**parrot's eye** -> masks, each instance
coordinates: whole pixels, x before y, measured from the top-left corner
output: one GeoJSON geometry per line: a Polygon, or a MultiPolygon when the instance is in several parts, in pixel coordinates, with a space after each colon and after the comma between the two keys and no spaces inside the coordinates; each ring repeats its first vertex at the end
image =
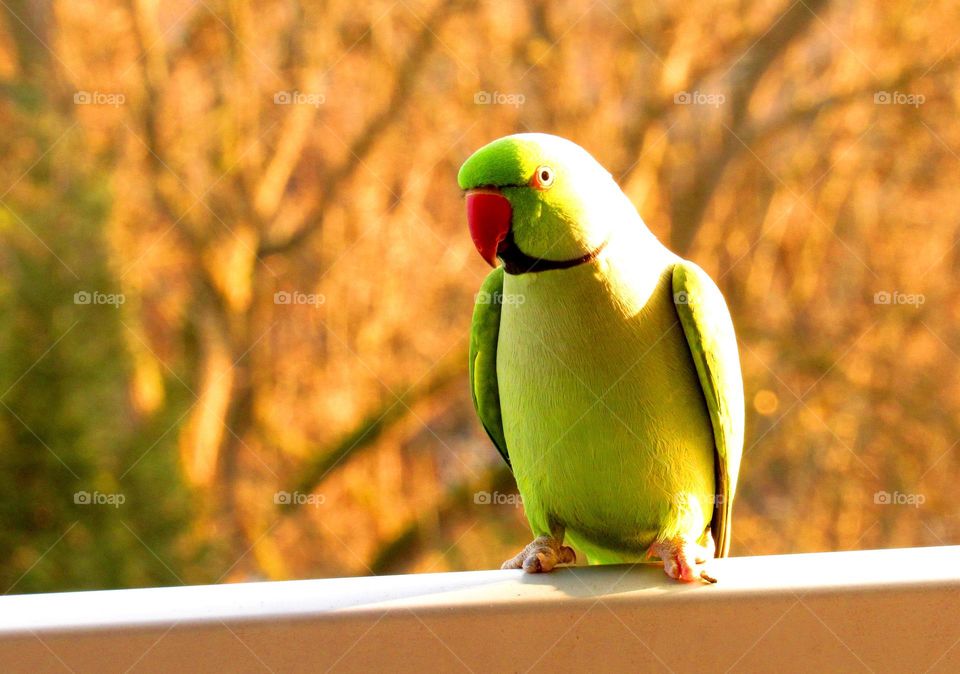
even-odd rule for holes
{"type": "Polygon", "coordinates": [[[546,165],[540,165],[534,174],[532,182],[534,186],[540,189],[547,189],[553,184],[555,177],[553,169],[546,165]]]}

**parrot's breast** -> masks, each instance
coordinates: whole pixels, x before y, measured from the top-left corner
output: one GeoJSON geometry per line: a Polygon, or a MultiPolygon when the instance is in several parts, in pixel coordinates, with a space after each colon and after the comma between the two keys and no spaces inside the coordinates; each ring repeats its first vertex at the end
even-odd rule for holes
{"type": "Polygon", "coordinates": [[[497,373],[505,438],[528,518],[536,536],[549,533],[558,525],[564,527],[570,540],[594,561],[624,561],[639,558],[653,541],[682,535],[700,539],[712,517],[714,492],[714,440],[708,411],[689,349],[673,303],[671,260],[657,270],[619,265],[606,259],[572,269],[520,275],[505,275],[501,324],[497,352],[497,373]]]}

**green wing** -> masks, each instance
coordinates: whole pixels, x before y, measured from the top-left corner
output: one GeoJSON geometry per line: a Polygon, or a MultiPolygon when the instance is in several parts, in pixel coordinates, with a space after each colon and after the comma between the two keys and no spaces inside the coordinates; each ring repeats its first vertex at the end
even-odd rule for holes
{"type": "Polygon", "coordinates": [[[496,366],[497,346],[499,334],[503,285],[503,269],[499,266],[487,276],[477,296],[472,322],[469,350],[469,369],[472,400],[481,422],[494,444],[509,466],[510,461],[504,437],[496,366]]]}
{"type": "Polygon", "coordinates": [[[699,266],[687,261],[683,261],[675,265],[672,278],[675,304],[695,365],[710,415],[715,441],[716,499],[711,527],[718,557],[726,557],[729,551],[731,536],[731,515],[743,447],[745,414],[743,384],[736,338],[729,311],[720,291],[709,276],[699,266]]]}

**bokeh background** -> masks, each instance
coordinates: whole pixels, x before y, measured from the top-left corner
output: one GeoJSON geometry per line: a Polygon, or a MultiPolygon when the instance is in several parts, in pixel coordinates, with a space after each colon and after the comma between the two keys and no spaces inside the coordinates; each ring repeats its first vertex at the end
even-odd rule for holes
{"type": "Polygon", "coordinates": [[[657,236],[710,272],[726,294],[739,332],[748,403],[747,440],[733,530],[735,555],[960,543],[957,500],[960,393],[960,125],[960,18],[951,2],[784,0],[529,2],[153,0],[2,0],[0,26],[0,591],[20,592],[493,568],[529,540],[512,479],[474,417],[467,385],[466,351],[473,296],[487,270],[467,235],[455,170],[474,148],[518,130],[556,132],[585,146],[614,174],[657,236]]]}

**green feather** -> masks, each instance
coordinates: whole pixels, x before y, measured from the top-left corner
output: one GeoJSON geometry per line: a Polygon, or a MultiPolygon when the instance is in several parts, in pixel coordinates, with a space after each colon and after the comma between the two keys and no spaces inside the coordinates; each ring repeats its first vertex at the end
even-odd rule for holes
{"type": "Polygon", "coordinates": [[[732,325],[720,293],[701,270],[670,252],[654,237],[610,175],[588,153],[567,140],[541,134],[523,134],[500,139],[476,152],[463,166],[458,179],[463,189],[497,184],[513,208],[512,239],[527,255],[558,260],[575,259],[607,243],[595,260],[572,268],[524,274],[490,273],[481,290],[484,300],[499,291],[511,301],[476,305],[470,350],[471,385],[477,413],[496,446],[513,468],[533,535],[564,536],[594,564],[640,560],[653,542],[682,538],[703,544],[711,527],[721,554],[729,547],[730,516],[743,437],[742,385],[732,325]],[[546,191],[526,186],[533,172],[546,163],[555,172],[555,183],[546,191]],[[680,307],[673,302],[676,292],[685,292],[693,301],[680,307]]]}
{"type": "Polygon", "coordinates": [[[718,556],[727,556],[729,551],[732,507],[736,488],[744,437],[744,395],[735,333],[728,309],[721,293],[709,276],[695,264],[684,261],[673,268],[673,288],[676,307],[694,361],[710,415],[716,450],[715,462],[716,500],[712,527],[718,556]]]}
{"type": "Polygon", "coordinates": [[[524,185],[537,167],[536,161],[540,154],[539,144],[533,139],[534,133],[505,137],[492,142],[476,152],[471,159],[464,163],[458,174],[458,182],[462,190],[479,186],[495,186],[524,185]]]}
{"type": "Polygon", "coordinates": [[[471,330],[469,350],[469,370],[471,393],[474,406],[484,428],[505,461],[510,465],[510,461],[503,433],[496,368],[497,344],[500,326],[501,305],[498,299],[502,297],[503,283],[503,268],[497,268],[487,276],[476,299],[471,330]]]}

